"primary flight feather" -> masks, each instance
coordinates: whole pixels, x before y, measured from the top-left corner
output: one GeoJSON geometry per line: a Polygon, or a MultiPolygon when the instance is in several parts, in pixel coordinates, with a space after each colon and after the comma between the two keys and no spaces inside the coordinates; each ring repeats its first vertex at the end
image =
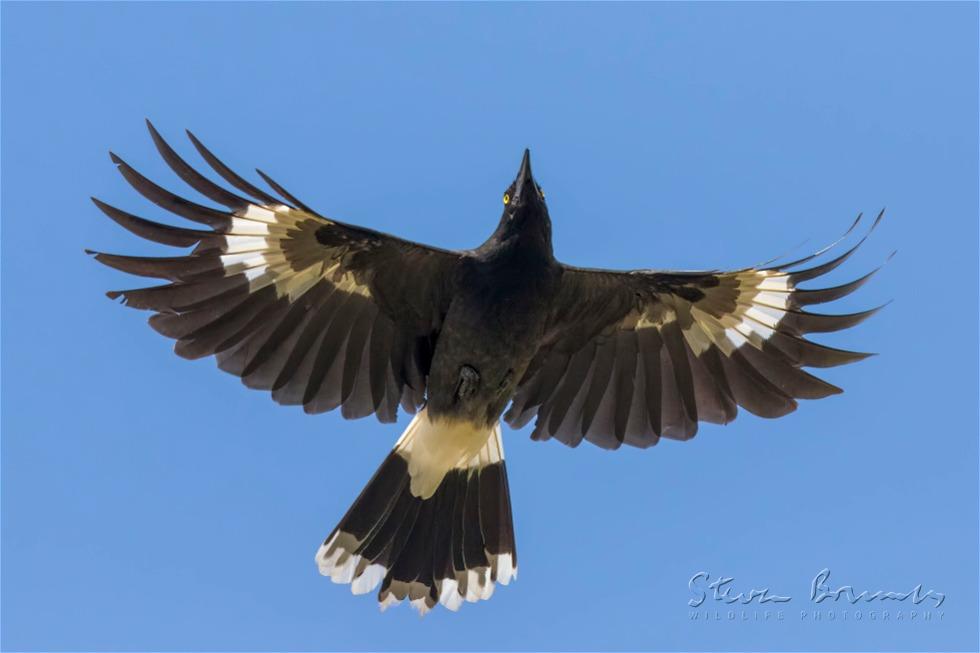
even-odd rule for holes
{"type": "Polygon", "coordinates": [[[152,310],[151,327],[176,341],[175,352],[188,359],[214,355],[220,368],[241,377],[246,386],[270,391],[277,403],[302,405],[309,414],[339,409],[346,419],[375,415],[382,422],[395,422],[399,405],[415,417],[367,486],[315,555],[321,573],[361,594],[377,588],[381,607],[407,599],[423,613],[439,603],[456,610],[463,602],[489,598],[495,586],[516,578],[517,560],[499,420],[518,428],[535,419],[533,439],[555,438],[573,447],[584,439],[605,448],[654,446],[661,437],[689,439],[701,422],[728,423],[740,406],[762,417],[778,417],[796,409],[798,399],[817,399],[842,391],[801,368],[839,366],[869,355],[819,345],[804,338],[807,333],[841,330],[859,323],[878,309],[840,316],[806,312],[804,307],[840,299],[863,285],[874,273],[833,288],[802,289],[797,286],[841,265],[865,239],[827,263],[800,268],[830,248],[788,264],[723,272],[614,271],[571,267],[553,257],[549,211],[525,150],[517,177],[504,194],[501,220],[487,242],[472,250],[450,252],[318,215],[262,172],[274,196],[237,175],[188,132],[197,152],[236,193],[205,177],[177,154],[148,122],[153,142],[168,165],[190,186],[224,209],[187,201],[142,176],[113,153],[112,159],[125,179],[144,197],[173,213],[207,228],[178,227],[146,220],[92,198],[96,205],[120,226],[150,241],[193,250],[183,256],[156,258],[93,253],[100,262],[126,272],[170,281],[163,285],[107,293],[131,307],[152,310]]]}

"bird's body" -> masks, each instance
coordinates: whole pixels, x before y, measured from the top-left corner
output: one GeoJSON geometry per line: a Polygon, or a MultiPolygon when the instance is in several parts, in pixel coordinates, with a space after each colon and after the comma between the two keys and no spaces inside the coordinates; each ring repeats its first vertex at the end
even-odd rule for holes
{"type": "Polygon", "coordinates": [[[488,256],[470,255],[459,263],[460,286],[467,289],[454,297],[435,348],[430,372],[428,409],[432,415],[450,415],[493,424],[497,422],[512,397],[520,379],[538,348],[561,273],[554,262],[531,262],[508,251],[496,251],[488,256]],[[467,379],[468,372],[459,372],[465,368],[473,370],[477,376],[467,379]]]}
{"type": "Polygon", "coordinates": [[[541,188],[533,179],[527,150],[517,177],[504,194],[504,210],[496,230],[484,244],[467,252],[442,250],[320,216],[262,173],[279,198],[236,175],[191,135],[200,154],[223,179],[249,197],[231,192],[195,171],[149,126],[158,150],[173,170],[194,189],[228,209],[222,210],[185,200],[154,184],[113,155],[121,173],[143,196],[181,217],[207,225],[210,231],[172,226],[140,218],[95,200],[110,218],[137,235],[166,245],[195,248],[186,256],[159,258],[96,254],[99,261],[130,273],[170,280],[166,285],[108,293],[133,307],[153,310],[152,327],[177,341],[175,352],[190,359],[215,354],[220,367],[285,404],[300,404],[311,414],[339,408],[347,419],[375,414],[381,422],[395,421],[399,405],[415,416],[383,464],[315,555],[321,572],[361,593],[378,587],[382,607],[407,598],[423,613],[439,602],[454,610],[463,602],[489,598],[496,583],[506,584],[516,575],[517,561],[500,427],[502,420],[517,428],[535,418],[534,440],[555,439],[574,447],[585,439],[604,448],[652,446],[662,437],[688,440],[702,422],[729,423],[741,407],[763,417],[779,417],[797,408],[796,399],[816,399],[841,391],[800,368],[838,366],[867,356],[812,343],[804,334],[845,329],[874,314],[826,315],[803,311],[803,306],[837,300],[862,286],[872,275],[830,289],[801,289],[796,285],[837,268],[856,248],[811,269],[798,267],[827,250],[787,264],[722,272],[607,271],[559,264],[552,252],[551,221],[541,188]]]}
{"type": "MultiPolygon", "coordinates": [[[[525,231],[530,225],[510,231],[504,223],[483,246],[462,254],[454,274],[457,288],[447,313],[434,351],[429,379],[429,397],[427,405],[430,415],[463,418],[492,425],[497,423],[532,358],[538,350],[559,285],[562,270],[552,254],[548,216],[543,204],[537,204],[536,213],[526,219],[545,223],[549,228],[525,231]]],[[[516,203],[520,198],[508,200],[516,203]]]]}

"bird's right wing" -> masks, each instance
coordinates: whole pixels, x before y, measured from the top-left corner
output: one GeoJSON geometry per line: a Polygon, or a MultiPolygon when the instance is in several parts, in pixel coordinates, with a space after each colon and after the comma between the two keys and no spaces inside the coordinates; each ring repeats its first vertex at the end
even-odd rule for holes
{"type": "Polygon", "coordinates": [[[793,269],[820,254],[775,267],[748,268],[729,272],[663,272],[644,270],[624,272],[566,267],[542,347],[526,371],[505,419],[517,428],[536,417],[533,439],[555,438],[573,447],[585,439],[608,449],[626,444],[643,447],[654,445],[661,436],[682,439],[693,437],[700,421],[723,423],[733,420],[739,405],[760,416],[777,417],[796,409],[796,398],[813,399],[841,391],[799,368],[828,367],[858,360],[868,355],[821,346],[804,338],[806,333],[842,330],[863,321],[878,309],[847,315],[825,315],[802,311],[804,306],[832,301],[853,292],[870,278],[870,274],[848,284],[826,289],[801,289],[797,285],[833,270],[852,254],[857,246],[831,261],[809,269],[793,269]]]}
{"type": "Polygon", "coordinates": [[[122,175],[141,195],[178,216],[209,226],[208,230],[171,226],[139,218],[94,199],[96,205],[121,226],[148,240],[177,247],[194,247],[187,255],[161,258],[137,257],[92,252],[101,263],[136,275],[166,279],[166,285],[107,293],[112,298],[122,297],[127,306],[154,311],[149,324],[159,332],[177,340],[174,351],[186,359],[216,355],[220,368],[241,377],[248,387],[270,390],[276,402],[302,405],[307,412],[321,412],[340,407],[345,417],[353,418],[375,413],[380,421],[395,421],[399,403],[411,413],[423,403],[432,350],[452,295],[458,253],[436,249],[320,216],[262,174],[282,199],[270,195],[235,174],[191,135],[199,152],[221,177],[250,198],[228,191],[193,169],[148,125],[161,156],[180,177],[201,194],[228,208],[220,210],[188,201],[146,179],[118,157],[112,157],[122,175]]]}

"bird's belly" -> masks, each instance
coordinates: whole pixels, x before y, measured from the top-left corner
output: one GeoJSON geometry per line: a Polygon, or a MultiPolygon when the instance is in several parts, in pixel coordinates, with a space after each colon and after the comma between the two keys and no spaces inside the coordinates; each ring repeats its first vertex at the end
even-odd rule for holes
{"type": "Polygon", "coordinates": [[[544,327],[546,311],[540,297],[533,299],[526,293],[516,291],[512,293],[496,293],[493,297],[479,296],[457,298],[448,313],[437,343],[430,370],[428,389],[428,409],[432,415],[443,415],[469,419],[476,423],[495,423],[511,398],[519,380],[537,349],[544,327]]]}

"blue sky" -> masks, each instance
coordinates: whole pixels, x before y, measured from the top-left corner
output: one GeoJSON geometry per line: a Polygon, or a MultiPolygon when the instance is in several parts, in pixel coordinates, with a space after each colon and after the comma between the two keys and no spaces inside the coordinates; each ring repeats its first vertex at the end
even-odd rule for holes
{"type": "Polygon", "coordinates": [[[978,287],[977,4],[340,5],[2,4],[2,549],[3,649],[499,649],[823,649],[977,650],[978,287]],[[799,254],[833,240],[860,211],[889,210],[881,229],[830,282],[850,280],[900,252],[867,289],[836,306],[844,312],[895,300],[883,313],[855,330],[820,339],[831,345],[877,351],[881,356],[823,375],[847,391],[773,422],[744,415],[727,427],[705,426],[694,441],[616,453],[529,441],[528,432],[505,431],[520,560],[520,579],[487,602],[420,618],[405,606],[380,614],[371,597],[358,597],[318,576],[312,556],[404,427],[280,407],[206,361],[186,362],[144,324],[146,315],[111,303],[101,293],[135,282],[88,259],[82,249],[163,254],[107,221],[86,199],[91,194],[146,217],[163,216],[124,184],[105,154],[111,147],[152,179],[181,188],[151,148],[144,116],[189,155],[185,126],[242,173],[261,166],[322,213],[444,247],[473,247],[492,230],[524,146],[532,149],[537,177],[548,193],[559,259],[588,267],[734,268],[770,258],[810,238],[799,254]],[[835,585],[906,592],[919,583],[946,594],[941,619],[854,618],[854,606],[830,605],[849,617],[808,619],[810,580],[825,567],[835,585]],[[691,620],[688,581],[697,571],[733,578],[734,591],[765,587],[792,598],[782,620],[758,618],[766,606],[747,606],[750,617],[716,621],[691,620]]]}

